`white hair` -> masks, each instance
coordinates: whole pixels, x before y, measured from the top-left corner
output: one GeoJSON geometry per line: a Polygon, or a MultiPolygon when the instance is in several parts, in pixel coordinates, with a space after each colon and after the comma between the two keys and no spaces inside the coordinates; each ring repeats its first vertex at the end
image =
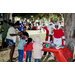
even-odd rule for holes
{"type": "Polygon", "coordinates": [[[56,24],[52,24],[54,25],[54,30],[55,28],[56,30],[55,25],[58,25],[58,30],[60,27],[60,25],[58,23],[54,23],[56,24]]]}

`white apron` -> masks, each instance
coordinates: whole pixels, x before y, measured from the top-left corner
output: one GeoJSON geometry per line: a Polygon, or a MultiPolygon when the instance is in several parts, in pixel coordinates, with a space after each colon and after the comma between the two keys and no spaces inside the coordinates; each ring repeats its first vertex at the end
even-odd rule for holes
{"type": "Polygon", "coordinates": [[[62,44],[62,38],[55,38],[54,36],[54,44],[58,45],[59,46],[63,45],[62,44]]]}

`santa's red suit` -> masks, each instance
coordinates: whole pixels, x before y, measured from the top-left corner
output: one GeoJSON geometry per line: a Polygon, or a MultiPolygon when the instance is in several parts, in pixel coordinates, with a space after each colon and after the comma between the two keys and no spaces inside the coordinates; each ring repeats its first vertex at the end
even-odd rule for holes
{"type": "Polygon", "coordinates": [[[41,27],[46,30],[46,34],[45,41],[49,43],[50,43],[50,42],[52,39],[53,38],[49,36],[53,35],[52,31],[53,25],[53,23],[51,22],[48,24],[52,24],[52,25],[44,26],[41,27]]]}
{"type": "MultiPolygon", "coordinates": [[[[63,30],[61,28],[55,29],[57,28],[53,29],[54,34],[53,37],[53,43],[59,46],[63,45],[63,38],[65,38],[64,35],[63,30]]],[[[59,25],[58,24],[58,26],[59,26],[59,25]]]]}

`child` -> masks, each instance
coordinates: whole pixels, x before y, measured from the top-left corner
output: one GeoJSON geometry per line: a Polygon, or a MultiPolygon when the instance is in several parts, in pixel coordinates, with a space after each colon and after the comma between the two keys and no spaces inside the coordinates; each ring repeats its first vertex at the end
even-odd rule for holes
{"type": "Polygon", "coordinates": [[[23,32],[26,32],[26,27],[23,27],[23,32]]]}
{"type": "Polygon", "coordinates": [[[28,58],[29,58],[29,62],[31,62],[32,51],[33,47],[32,38],[28,38],[28,40],[26,44],[25,43],[24,48],[26,51],[26,62],[28,62],[28,58]]]}
{"type": "MultiPolygon", "coordinates": [[[[28,34],[29,36],[28,32],[26,32],[26,27],[23,27],[23,31],[19,32],[21,33],[25,32],[25,34],[28,34]]],[[[21,35],[20,34],[20,36],[21,36],[21,35]]],[[[26,39],[27,39],[27,38],[26,37],[26,39]]]]}
{"type": "Polygon", "coordinates": [[[23,32],[23,34],[21,36],[18,46],[18,50],[19,56],[18,57],[18,61],[21,62],[23,61],[23,54],[24,44],[25,44],[27,39],[29,36],[29,34],[25,32],[23,32]]]}
{"type": "Polygon", "coordinates": [[[41,50],[43,47],[41,43],[39,42],[41,41],[40,37],[35,37],[33,45],[33,57],[35,60],[36,63],[38,61],[39,63],[42,56],[42,54],[41,50]]]}
{"type": "Polygon", "coordinates": [[[65,40],[64,34],[62,29],[60,28],[58,23],[55,23],[55,28],[53,29],[54,35],[53,40],[54,38],[53,43],[59,46],[63,45],[63,40],[65,40]]]}

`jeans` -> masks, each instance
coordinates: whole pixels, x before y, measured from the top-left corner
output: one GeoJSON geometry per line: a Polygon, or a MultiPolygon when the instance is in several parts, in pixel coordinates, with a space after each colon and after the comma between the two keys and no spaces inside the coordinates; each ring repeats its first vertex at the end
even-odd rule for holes
{"type": "Polygon", "coordinates": [[[35,62],[40,62],[40,59],[35,59],[35,62]]]}
{"type": "Polygon", "coordinates": [[[21,62],[23,61],[23,50],[18,49],[19,56],[18,57],[18,61],[21,62]]]}
{"type": "Polygon", "coordinates": [[[32,51],[26,51],[26,62],[28,62],[28,58],[29,58],[29,62],[31,62],[32,51]]]}
{"type": "Polygon", "coordinates": [[[9,39],[6,39],[6,42],[8,46],[11,46],[15,44],[13,40],[9,39]]]}

